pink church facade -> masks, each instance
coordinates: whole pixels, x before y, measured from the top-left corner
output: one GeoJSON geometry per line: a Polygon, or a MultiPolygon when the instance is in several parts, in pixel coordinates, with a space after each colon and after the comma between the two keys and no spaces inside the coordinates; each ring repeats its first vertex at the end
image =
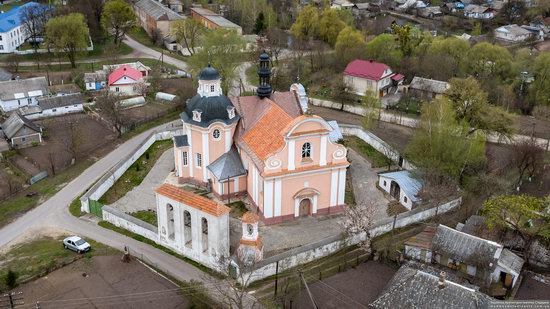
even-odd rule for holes
{"type": "MultiPolygon", "coordinates": [[[[260,76],[260,87],[256,96],[226,97],[222,93],[219,73],[209,66],[200,73],[198,94],[187,102],[186,110],[181,114],[183,125],[183,134],[174,137],[175,174],[180,182],[190,182],[210,189],[214,195],[223,200],[236,197],[247,199],[265,224],[274,224],[304,216],[338,213],[344,208],[346,173],[349,163],[346,158],[346,147],[331,140],[330,133],[333,129],[323,118],[304,113],[299,94],[295,91],[270,93],[269,73],[260,76]]],[[[268,67],[264,56],[264,61],[260,58],[260,69],[268,67]]]]}

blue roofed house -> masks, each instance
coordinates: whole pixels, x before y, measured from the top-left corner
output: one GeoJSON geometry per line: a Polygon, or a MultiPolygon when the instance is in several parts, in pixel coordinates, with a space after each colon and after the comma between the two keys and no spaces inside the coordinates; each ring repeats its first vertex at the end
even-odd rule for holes
{"type": "Polygon", "coordinates": [[[27,7],[38,6],[41,4],[34,2],[30,2],[14,8],[6,12],[0,13],[0,53],[12,53],[21,45],[22,45],[29,36],[25,30],[23,23],[21,20],[21,14],[27,7]]]}
{"type": "Polygon", "coordinates": [[[415,207],[417,203],[420,199],[416,196],[422,187],[422,183],[418,180],[414,178],[410,171],[403,170],[401,171],[382,173],[379,174],[379,187],[388,193],[405,207],[409,210],[415,207]]]}

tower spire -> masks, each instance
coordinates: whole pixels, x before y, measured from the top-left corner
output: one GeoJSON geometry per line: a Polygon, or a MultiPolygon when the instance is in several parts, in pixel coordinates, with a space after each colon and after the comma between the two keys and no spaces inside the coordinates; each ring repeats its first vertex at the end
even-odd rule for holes
{"type": "Polygon", "coordinates": [[[259,60],[259,67],[258,72],[259,80],[260,84],[256,91],[258,96],[261,98],[271,97],[270,96],[272,92],[272,88],[270,84],[270,78],[271,74],[270,61],[269,55],[265,51],[260,55],[259,60]]]}

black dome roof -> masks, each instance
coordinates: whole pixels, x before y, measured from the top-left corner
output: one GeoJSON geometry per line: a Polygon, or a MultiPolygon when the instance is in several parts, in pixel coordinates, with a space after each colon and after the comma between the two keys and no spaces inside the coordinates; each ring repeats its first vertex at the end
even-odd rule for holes
{"type": "Polygon", "coordinates": [[[220,79],[220,76],[218,71],[209,64],[208,65],[208,66],[201,71],[198,76],[199,80],[216,80],[220,79]]]}
{"type": "Polygon", "coordinates": [[[233,105],[229,99],[224,95],[208,97],[204,96],[204,98],[197,94],[188,101],[185,109],[185,113],[187,116],[188,121],[192,121],[193,115],[194,110],[201,110],[201,124],[207,126],[212,122],[216,120],[221,120],[226,123],[232,122],[238,118],[229,119],[227,108],[233,105]]]}

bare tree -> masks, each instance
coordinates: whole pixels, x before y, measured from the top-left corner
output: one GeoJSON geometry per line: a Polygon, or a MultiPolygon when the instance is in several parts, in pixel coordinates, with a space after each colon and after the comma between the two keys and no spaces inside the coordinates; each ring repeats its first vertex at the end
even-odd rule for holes
{"type": "Polygon", "coordinates": [[[14,54],[10,54],[7,58],[6,60],[7,64],[7,70],[11,73],[17,73],[19,69],[20,59],[18,55],[14,54]]]}
{"type": "Polygon", "coordinates": [[[533,137],[528,139],[523,139],[516,141],[513,145],[513,149],[512,160],[516,167],[519,174],[517,182],[517,187],[519,188],[526,173],[530,180],[541,167],[544,163],[545,153],[544,149],[538,145],[536,139],[533,137]]]}
{"type": "Polygon", "coordinates": [[[268,30],[266,34],[267,40],[265,43],[266,48],[271,54],[274,58],[277,65],[279,64],[279,56],[282,50],[287,47],[288,43],[288,35],[282,30],[278,28],[273,28],[268,30]]]}
{"type": "Polygon", "coordinates": [[[369,254],[371,251],[371,242],[372,238],[371,231],[374,221],[374,215],[376,206],[373,200],[369,201],[370,202],[362,201],[358,202],[355,206],[348,206],[344,208],[344,217],[341,223],[349,237],[359,236],[361,239],[358,245],[369,254]]]}
{"type": "Polygon", "coordinates": [[[61,144],[63,144],[66,150],[71,154],[72,158],[71,165],[77,160],[80,153],[80,148],[83,142],[82,139],[82,134],[81,129],[77,121],[70,121],[66,122],[68,129],[67,136],[61,140],[61,144]]]}
{"type": "Polygon", "coordinates": [[[120,138],[123,132],[123,128],[126,123],[126,118],[122,112],[122,110],[119,105],[118,98],[107,91],[103,91],[96,99],[96,107],[99,113],[114,129],[117,133],[120,138]]]}
{"type": "Polygon", "coordinates": [[[232,257],[219,256],[216,261],[220,266],[224,279],[218,279],[211,276],[205,277],[205,280],[210,283],[214,290],[214,293],[221,302],[223,307],[230,308],[252,308],[256,307],[256,301],[248,292],[248,286],[252,278],[252,272],[255,267],[256,260],[254,258],[250,259],[248,255],[238,253],[232,257]]]}
{"type": "Polygon", "coordinates": [[[455,180],[451,177],[435,169],[427,169],[414,174],[413,176],[422,180],[422,187],[418,194],[419,198],[429,204],[435,205],[436,209],[434,218],[437,219],[440,204],[452,196],[457,194],[458,189],[458,185],[455,180]]]}
{"type": "Polygon", "coordinates": [[[172,33],[180,44],[187,49],[190,55],[195,54],[195,48],[199,42],[200,37],[205,30],[203,26],[197,20],[190,18],[178,21],[177,21],[172,29],[172,33]]]}
{"type": "Polygon", "coordinates": [[[38,37],[45,31],[45,26],[52,14],[51,10],[48,6],[44,5],[35,5],[33,6],[27,6],[22,9],[20,15],[20,19],[23,26],[23,30],[29,35],[30,41],[33,47],[36,55],[38,48],[38,37]]]}

